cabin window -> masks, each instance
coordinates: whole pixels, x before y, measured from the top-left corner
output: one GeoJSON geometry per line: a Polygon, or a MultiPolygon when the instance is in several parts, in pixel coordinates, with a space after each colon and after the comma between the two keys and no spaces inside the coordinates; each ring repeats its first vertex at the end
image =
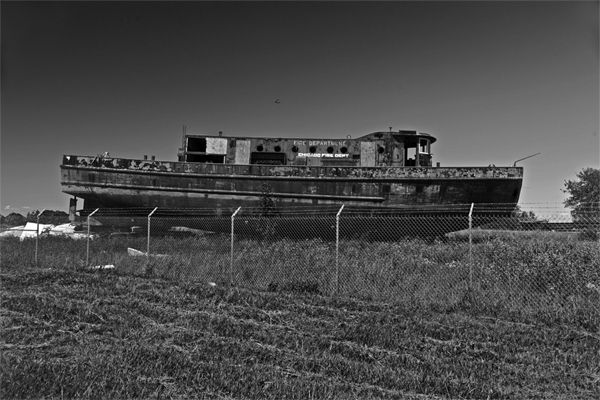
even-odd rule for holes
{"type": "Polygon", "coordinates": [[[311,146],[309,150],[311,152],[309,153],[314,153],[316,152],[316,148],[315,146],[311,146]]]}
{"type": "Polygon", "coordinates": [[[296,146],[293,146],[292,149],[293,152],[297,153],[299,150],[300,149],[296,146]]]}
{"type": "Polygon", "coordinates": [[[281,147],[279,146],[275,146],[274,148],[275,152],[279,152],[281,151],[281,147]]]}
{"type": "Polygon", "coordinates": [[[418,151],[422,154],[429,154],[430,152],[430,144],[429,140],[425,139],[420,139],[419,142],[420,150],[418,151]]]}
{"type": "Polygon", "coordinates": [[[385,152],[385,148],[380,146],[378,149],[378,153],[381,154],[385,152]]]}
{"type": "Polygon", "coordinates": [[[405,165],[408,166],[414,166],[415,164],[416,155],[417,151],[416,147],[411,147],[413,148],[407,148],[405,149],[406,153],[406,157],[405,165]]]}
{"type": "Polygon", "coordinates": [[[331,147],[331,146],[327,148],[327,152],[331,154],[331,152],[332,154],[334,150],[333,147],[331,147]]]}
{"type": "Polygon", "coordinates": [[[192,152],[206,152],[207,145],[206,140],[206,138],[196,138],[188,137],[187,140],[187,151],[192,152]]]}
{"type": "Polygon", "coordinates": [[[258,145],[256,149],[258,152],[262,152],[264,149],[265,148],[261,145],[258,145]]]}
{"type": "Polygon", "coordinates": [[[347,147],[341,147],[340,152],[343,154],[347,153],[348,150],[347,147]]]}
{"type": "Polygon", "coordinates": [[[265,152],[251,152],[250,164],[273,165],[285,165],[286,163],[285,153],[265,152]]]}
{"type": "Polygon", "coordinates": [[[234,139],[233,138],[230,142],[230,148],[232,148],[236,147],[236,140],[234,139]]]}

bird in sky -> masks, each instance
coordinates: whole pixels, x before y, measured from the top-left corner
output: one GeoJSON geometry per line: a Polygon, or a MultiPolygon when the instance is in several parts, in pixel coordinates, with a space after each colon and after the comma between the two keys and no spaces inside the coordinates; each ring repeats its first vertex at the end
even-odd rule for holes
{"type": "Polygon", "coordinates": [[[279,104],[281,102],[279,101],[281,100],[277,99],[276,98],[275,103],[279,104]]]}

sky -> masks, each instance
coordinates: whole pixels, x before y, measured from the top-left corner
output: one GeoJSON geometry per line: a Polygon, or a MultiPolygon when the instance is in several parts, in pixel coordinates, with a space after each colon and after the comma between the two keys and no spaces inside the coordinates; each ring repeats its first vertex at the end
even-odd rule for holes
{"type": "Polygon", "coordinates": [[[3,215],[46,209],[67,211],[69,196],[61,192],[59,167],[63,154],[94,155],[108,151],[112,157],[137,158],[154,154],[158,160],[176,161],[184,124],[188,133],[246,136],[303,137],[319,139],[354,138],[377,131],[412,129],[434,135],[438,140],[432,147],[433,161],[445,166],[509,166],[519,159],[538,153],[542,154],[517,163],[525,169],[520,203],[526,206],[554,204],[560,207],[567,195],[560,190],[585,167],[600,168],[599,2],[508,2],[428,2],[0,2],[1,27],[1,62],[0,211],[3,215]]]}

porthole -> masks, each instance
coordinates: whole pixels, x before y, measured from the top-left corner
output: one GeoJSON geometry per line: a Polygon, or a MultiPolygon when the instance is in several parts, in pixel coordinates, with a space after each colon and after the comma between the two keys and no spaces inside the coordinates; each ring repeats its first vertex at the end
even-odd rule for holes
{"type": "Polygon", "coordinates": [[[281,151],[281,147],[279,146],[275,146],[274,149],[275,152],[279,152],[281,151]]]}
{"type": "Polygon", "coordinates": [[[340,151],[342,154],[346,154],[348,150],[347,147],[341,147],[340,151]]]}
{"type": "Polygon", "coordinates": [[[383,147],[379,147],[378,149],[378,153],[381,154],[385,152],[385,149],[383,147]]]}
{"type": "Polygon", "coordinates": [[[265,149],[264,148],[262,145],[258,145],[256,149],[257,149],[257,151],[261,152],[265,149]]]}
{"type": "Polygon", "coordinates": [[[292,149],[293,152],[298,152],[299,148],[297,146],[293,146],[292,149]]]}
{"type": "Polygon", "coordinates": [[[309,150],[311,152],[309,153],[314,153],[316,152],[316,148],[315,146],[311,146],[309,150]]]}
{"type": "Polygon", "coordinates": [[[331,152],[332,154],[334,150],[333,147],[331,147],[331,146],[327,148],[327,152],[331,154],[331,152]]]}

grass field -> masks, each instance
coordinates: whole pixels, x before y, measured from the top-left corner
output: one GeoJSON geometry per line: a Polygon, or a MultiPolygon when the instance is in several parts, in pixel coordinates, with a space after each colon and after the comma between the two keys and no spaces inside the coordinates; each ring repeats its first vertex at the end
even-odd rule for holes
{"type": "MultiPolygon", "coordinates": [[[[600,399],[600,327],[597,322],[595,292],[586,297],[588,306],[576,308],[581,315],[568,317],[571,297],[559,311],[527,312],[490,300],[478,301],[487,289],[480,287],[477,297],[463,296],[444,305],[444,301],[402,301],[402,296],[385,302],[375,296],[326,296],[316,293],[299,293],[295,285],[279,285],[271,291],[211,286],[206,280],[147,278],[133,267],[97,272],[82,270],[80,257],[66,250],[35,264],[19,241],[2,241],[1,366],[0,398],[208,398],[305,399],[309,398],[506,399],[600,399]]],[[[529,260],[518,279],[537,273],[532,266],[556,268],[560,261],[571,263],[565,278],[584,281],[594,277],[582,262],[595,261],[594,247],[580,259],[576,247],[566,259],[560,243],[535,252],[496,243],[481,251],[481,268],[498,268],[505,256],[517,263],[529,260]]],[[[416,249],[420,259],[404,257],[405,262],[422,262],[424,257],[448,264],[462,262],[465,252],[452,253],[441,244],[416,249]],[[424,250],[446,255],[442,261],[424,250]]],[[[387,278],[394,248],[386,244],[376,248],[381,261],[376,270],[387,278]]],[[[285,254],[285,245],[295,252],[291,243],[278,243],[276,254],[285,254]]],[[[107,242],[116,253],[127,242],[107,242]]],[[[251,265],[264,260],[249,254],[246,261],[251,265]]],[[[118,265],[123,261],[119,255],[110,255],[118,265]]],[[[79,252],[83,244],[68,242],[79,252]]],[[[262,252],[271,260],[274,252],[262,252]]]]}

